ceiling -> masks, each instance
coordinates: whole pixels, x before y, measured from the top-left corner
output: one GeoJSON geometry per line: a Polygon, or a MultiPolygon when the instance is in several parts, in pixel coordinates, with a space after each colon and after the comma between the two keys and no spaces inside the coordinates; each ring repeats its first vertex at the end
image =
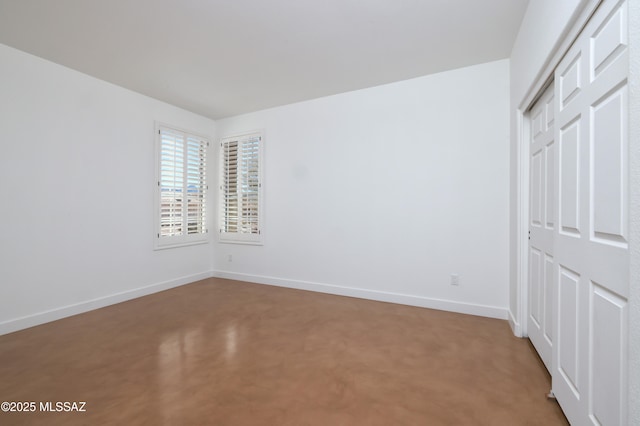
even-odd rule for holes
{"type": "Polygon", "coordinates": [[[0,0],[0,42],[68,67],[214,119],[421,76],[447,70],[508,57],[529,0],[0,0]]]}

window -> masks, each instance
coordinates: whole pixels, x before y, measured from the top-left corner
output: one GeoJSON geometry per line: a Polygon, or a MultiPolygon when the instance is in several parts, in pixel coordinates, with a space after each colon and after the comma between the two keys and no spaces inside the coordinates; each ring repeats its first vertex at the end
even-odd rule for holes
{"type": "Polygon", "coordinates": [[[162,125],[157,125],[157,183],[156,248],[163,248],[207,242],[206,211],[206,195],[208,187],[206,180],[206,157],[209,144],[206,139],[180,130],[162,125]]]}
{"type": "Polygon", "coordinates": [[[263,138],[262,133],[257,132],[224,138],[220,145],[220,210],[219,225],[220,241],[227,242],[261,244],[263,215],[262,206],[262,169],[261,164],[263,144],[263,138]]]}

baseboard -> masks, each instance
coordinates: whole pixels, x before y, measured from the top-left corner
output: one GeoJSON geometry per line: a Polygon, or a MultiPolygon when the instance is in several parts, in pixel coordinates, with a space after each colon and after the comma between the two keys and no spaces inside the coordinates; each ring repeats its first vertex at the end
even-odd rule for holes
{"type": "Polygon", "coordinates": [[[487,317],[507,320],[509,311],[505,308],[474,304],[395,293],[312,282],[238,273],[228,271],[214,270],[211,275],[215,277],[297,289],[365,299],[427,308],[487,317]]]}
{"type": "Polygon", "coordinates": [[[211,277],[216,277],[296,289],[305,290],[385,302],[401,304],[500,319],[507,319],[515,335],[521,337],[521,329],[509,310],[504,308],[410,295],[304,281],[278,278],[272,277],[215,270],[182,277],[75,304],[62,307],[39,313],[13,319],[0,323],[0,335],[6,334],[60,319],[162,291],[211,277]]]}
{"type": "Polygon", "coordinates": [[[522,331],[522,329],[520,325],[516,320],[511,311],[510,309],[508,312],[508,321],[513,333],[516,337],[524,337],[522,331]]]}
{"type": "Polygon", "coordinates": [[[42,324],[86,312],[122,302],[162,291],[211,277],[211,271],[205,272],[182,277],[106,296],[70,305],[35,314],[13,319],[0,323],[0,335],[6,334],[42,324]]]}

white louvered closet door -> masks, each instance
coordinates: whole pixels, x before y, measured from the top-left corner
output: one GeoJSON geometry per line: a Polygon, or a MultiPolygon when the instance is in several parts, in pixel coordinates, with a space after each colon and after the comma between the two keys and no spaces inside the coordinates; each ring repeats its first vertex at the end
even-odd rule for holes
{"type": "Polygon", "coordinates": [[[626,1],[605,0],[557,68],[555,74],[555,138],[557,145],[556,175],[558,192],[558,221],[554,237],[554,256],[557,269],[557,320],[553,350],[554,364],[552,372],[553,390],[569,421],[575,425],[625,425],[627,409],[627,300],[629,292],[628,243],[628,108],[627,91],[628,62],[626,1]]]}

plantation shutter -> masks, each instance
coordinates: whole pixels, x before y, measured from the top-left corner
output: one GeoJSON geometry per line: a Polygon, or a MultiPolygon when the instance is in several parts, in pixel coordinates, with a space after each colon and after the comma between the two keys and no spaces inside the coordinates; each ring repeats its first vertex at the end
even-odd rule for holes
{"type": "Polygon", "coordinates": [[[183,234],[183,200],[184,178],[183,168],[184,162],[184,138],[182,134],[168,129],[160,129],[161,138],[160,179],[159,183],[160,189],[160,237],[174,236],[183,234]]]}
{"type": "Polygon", "coordinates": [[[238,197],[238,141],[230,141],[222,144],[222,168],[223,177],[221,190],[223,199],[221,216],[222,222],[221,232],[237,233],[239,220],[238,197]]]}
{"type": "Polygon", "coordinates": [[[206,176],[206,154],[208,142],[199,137],[174,129],[166,127],[160,127],[158,131],[159,139],[159,175],[158,179],[159,201],[159,215],[158,246],[188,243],[197,240],[198,236],[206,233],[206,193],[207,189],[206,176]]]}
{"type": "Polygon", "coordinates": [[[251,134],[238,137],[224,139],[221,144],[221,187],[221,208],[220,231],[222,239],[250,242],[257,242],[261,233],[260,224],[261,180],[260,157],[262,138],[261,134],[251,134]]]}
{"type": "Polygon", "coordinates": [[[194,234],[206,232],[205,225],[206,207],[205,203],[206,179],[206,142],[192,136],[188,136],[186,144],[187,148],[186,164],[187,204],[187,234],[194,234]]]}

